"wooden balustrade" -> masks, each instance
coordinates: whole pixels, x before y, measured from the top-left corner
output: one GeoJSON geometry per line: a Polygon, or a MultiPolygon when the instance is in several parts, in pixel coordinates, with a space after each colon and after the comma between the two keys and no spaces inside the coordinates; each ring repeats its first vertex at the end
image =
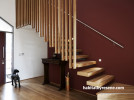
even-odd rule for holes
{"type": "Polygon", "coordinates": [[[76,28],[76,0],[16,0],[16,28],[20,28],[25,26],[27,25],[31,25],[33,29],[34,28],[35,28],[36,32],[39,32],[39,36],[42,37],[44,37],[44,41],[49,42],[49,47],[55,47],[55,53],[57,54],[61,54],[62,60],[68,61],[69,59],[69,68],[73,68],[76,69],[76,28]]]}
{"type": "Polygon", "coordinates": [[[69,53],[68,45],[69,47],[68,42],[68,32],[69,34],[68,28],[69,30],[68,25],[69,27],[68,20],[68,7],[69,9],[68,4],[68,0],[65,0],[65,61],[68,61],[68,51],[69,53]]]}

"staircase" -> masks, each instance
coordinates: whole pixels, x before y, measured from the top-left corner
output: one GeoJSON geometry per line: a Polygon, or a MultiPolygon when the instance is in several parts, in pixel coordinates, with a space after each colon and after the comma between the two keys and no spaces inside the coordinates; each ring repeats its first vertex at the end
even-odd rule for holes
{"type": "Polygon", "coordinates": [[[90,80],[88,80],[84,83],[86,83],[86,85],[98,87],[101,87],[105,85],[114,80],[114,76],[113,75],[109,75],[103,74],[104,70],[103,68],[99,67],[92,67],[90,68],[90,66],[95,65],[96,65],[96,61],[89,61],[85,60],[88,59],[88,55],[86,55],[82,56],[79,52],[77,55],[77,57],[81,56],[81,57],[78,61],[77,59],[76,66],[78,68],[89,66],[89,67],[89,68],[83,70],[79,71],[77,71],[77,75],[80,76],[85,77],[89,77],[94,76],[98,74],[100,75],[90,80]]]}
{"type": "MultiPolygon", "coordinates": [[[[96,77],[86,81],[85,84],[88,85],[97,87],[101,87],[106,85],[112,81],[114,80],[114,76],[112,75],[103,74],[105,70],[104,68],[96,66],[96,67],[91,67],[92,65],[96,65],[96,61],[89,61],[87,60],[89,56],[84,54],[82,54],[82,50],[77,48],[77,32],[76,5],[76,0],[16,0],[16,28],[20,28],[25,26],[28,25],[32,25],[32,28],[35,28],[36,32],[39,32],[39,37],[44,37],[44,41],[49,43],[49,47],[54,47],[55,49],[55,54],[61,54],[62,60],[64,61],[68,61],[69,63],[69,69],[73,69],[85,67],[88,69],[77,71],[77,75],[83,77],[87,77],[96,76],[96,77]],[[89,66],[88,68],[86,67],[89,66]]],[[[104,35],[103,36],[106,38],[111,41],[120,46],[119,44],[110,39],[104,35]]],[[[93,29],[96,32],[101,35],[102,35],[101,33],[93,29]]]]}

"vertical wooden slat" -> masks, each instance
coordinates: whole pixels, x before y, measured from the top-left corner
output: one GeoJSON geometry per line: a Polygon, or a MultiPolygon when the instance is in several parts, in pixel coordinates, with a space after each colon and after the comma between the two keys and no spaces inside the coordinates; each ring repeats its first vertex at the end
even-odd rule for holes
{"type": "Polygon", "coordinates": [[[17,8],[16,10],[17,12],[16,13],[17,17],[16,15],[17,19],[16,25],[17,23],[16,28],[18,28],[20,27],[20,22],[19,24],[20,20],[20,12],[19,8],[20,4],[19,6],[20,2],[19,4],[20,0],[17,0],[16,3],[17,3],[16,8],[17,8]]]}
{"type": "Polygon", "coordinates": [[[19,13],[20,17],[20,28],[21,26],[21,22],[22,24],[21,20],[21,16],[22,18],[21,13],[21,0],[18,1],[20,1],[19,4],[20,8],[19,6],[20,15],[19,13]]]}
{"type": "Polygon", "coordinates": [[[55,52],[57,55],[58,51],[58,44],[57,39],[58,41],[57,37],[58,39],[58,17],[57,10],[58,12],[57,0],[55,0],[55,52]]]}
{"type": "Polygon", "coordinates": [[[58,54],[62,53],[61,52],[61,0],[58,0],[58,54]]]}
{"type": "Polygon", "coordinates": [[[29,0],[29,25],[31,25],[31,0],[29,0]]]}
{"type": "Polygon", "coordinates": [[[46,0],[46,36],[47,36],[46,40],[49,41],[49,14],[48,9],[49,11],[48,6],[49,8],[48,4],[48,0],[46,0]]]}
{"type": "Polygon", "coordinates": [[[35,28],[35,14],[34,16],[35,10],[35,5],[34,7],[35,2],[34,1],[36,0],[32,0],[32,28],[35,28]]]}
{"type": "Polygon", "coordinates": [[[35,0],[35,27],[37,33],[37,0],[35,0]]]}
{"type": "Polygon", "coordinates": [[[55,23],[54,25],[55,21],[55,17],[54,14],[55,16],[54,9],[54,0],[52,0],[52,47],[56,46],[55,45],[54,43],[55,37],[54,39],[55,35],[54,33],[55,29],[55,23]]]}
{"type": "Polygon", "coordinates": [[[44,4],[44,0],[42,0],[42,8],[41,8],[42,10],[41,14],[42,12],[42,38],[44,35],[44,8],[43,10],[44,4]]]}
{"type": "Polygon", "coordinates": [[[45,42],[47,42],[46,35],[46,0],[42,0],[45,2],[43,2],[44,6],[43,5],[44,13],[44,38],[45,42]]]}
{"type": "Polygon", "coordinates": [[[62,0],[62,5],[61,3],[62,7],[61,5],[62,9],[61,7],[62,17],[62,38],[61,36],[62,40],[62,47],[61,45],[62,49],[62,54],[61,52],[62,56],[62,60],[65,60],[65,21],[64,8],[64,0],[62,0]]]}
{"type": "Polygon", "coordinates": [[[23,2],[22,5],[23,10],[22,8],[23,11],[22,13],[23,13],[22,17],[23,17],[22,21],[23,19],[23,27],[25,23],[25,10],[24,6],[25,0],[21,1],[23,2]]]}
{"type": "Polygon", "coordinates": [[[40,38],[42,35],[42,0],[40,0],[40,38]]]}
{"type": "Polygon", "coordinates": [[[39,32],[39,0],[37,0],[37,32],[39,32]]]}
{"type": "Polygon", "coordinates": [[[28,1],[30,0],[26,0],[26,25],[28,25],[28,1]]]}
{"type": "Polygon", "coordinates": [[[31,0],[31,19],[32,29],[34,25],[33,24],[33,0],[31,0]]]}
{"type": "Polygon", "coordinates": [[[72,0],[69,0],[69,68],[72,68],[72,0]]]}
{"type": "Polygon", "coordinates": [[[28,0],[26,0],[26,26],[28,23],[27,24],[28,21],[28,16],[27,18],[28,14],[28,0]]]}
{"type": "Polygon", "coordinates": [[[27,22],[26,23],[27,19],[27,0],[24,0],[24,26],[25,26],[27,22]]]}
{"type": "Polygon", "coordinates": [[[38,29],[38,18],[39,14],[38,13],[38,9],[39,5],[38,4],[38,0],[34,0],[36,1],[35,4],[35,22],[36,32],[40,31],[38,29]]]}
{"type": "Polygon", "coordinates": [[[77,32],[76,26],[77,28],[76,17],[76,0],[73,0],[73,68],[76,69],[76,41],[77,35],[76,30],[77,32]]]}
{"type": "Polygon", "coordinates": [[[36,32],[38,32],[38,0],[36,0],[36,32]]]}
{"type": "Polygon", "coordinates": [[[32,0],[32,28],[35,28],[35,0],[32,0]]]}
{"type": "Polygon", "coordinates": [[[26,0],[22,0],[24,1],[23,6],[24,11],[23,9],[24,12],[24,25],[22,26],[25,26],[26,20],[26,0]]]}
{"type": "Polygon", "coordinates": [[[52,47],[52,23],[50,22],[52,22],[51,9],[51,0],[49,0],[49,47],[52,47]]]}
{"type": "Polygon", "coordinates": [[[16,0],[16,29],[18,26],[18,0],[16,0]]]}
{"type": "Polygon", "coordinates": [[[65,60],[68,61],[68,0],[65,0],[65,60]]]}
{"type": "Polygon", "coordinates": [[[29,0],[27,0],[27,26],[29,23],[29,17],[28,19],[29,15],[29,0]]]}
{"type": "Polygon", "coordinates": [[[21,0],[21,28],[23,25],[23,0],[21,0]]]}
{"type": "Polygon", "coordinates": [[[23,18],[24,18],[23,9],[23,2],[25,1],[21,0],[21,27],[25,25],[22,24],[24,23],[23,18]]]}

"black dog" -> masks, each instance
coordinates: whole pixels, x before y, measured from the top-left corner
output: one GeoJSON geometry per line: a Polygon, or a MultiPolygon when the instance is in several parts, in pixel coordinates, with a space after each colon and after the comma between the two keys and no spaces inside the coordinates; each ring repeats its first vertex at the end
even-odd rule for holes
{"type": "Polygon", "coordinates": [[[20,89],[20,78],[18,74],[19,72],[20,71],[16,69],[15,68],[11,77],[12,81],[12,85],[14,86],[13,82],[14,84],[15,82],[15,89],[17,86],[17,82],[18,80],[19,87],[20,89]]]}

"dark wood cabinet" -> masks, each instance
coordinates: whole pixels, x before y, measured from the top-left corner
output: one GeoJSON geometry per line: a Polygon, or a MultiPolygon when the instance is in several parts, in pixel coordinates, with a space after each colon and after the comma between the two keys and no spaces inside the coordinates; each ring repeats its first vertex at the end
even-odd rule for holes
{"type": "Polygon", "coordinates": [[[50,84],[49,77],[49,64],[58,64],[60,68],[60,85],[59,90],[61,90],[65,88],[65,67],[67,63],[66,61],[61,61],[61,59],[45,58],[42,58],[42,62],[44,65],[44,80],[43,85],[48,84],[50,84]]]}

